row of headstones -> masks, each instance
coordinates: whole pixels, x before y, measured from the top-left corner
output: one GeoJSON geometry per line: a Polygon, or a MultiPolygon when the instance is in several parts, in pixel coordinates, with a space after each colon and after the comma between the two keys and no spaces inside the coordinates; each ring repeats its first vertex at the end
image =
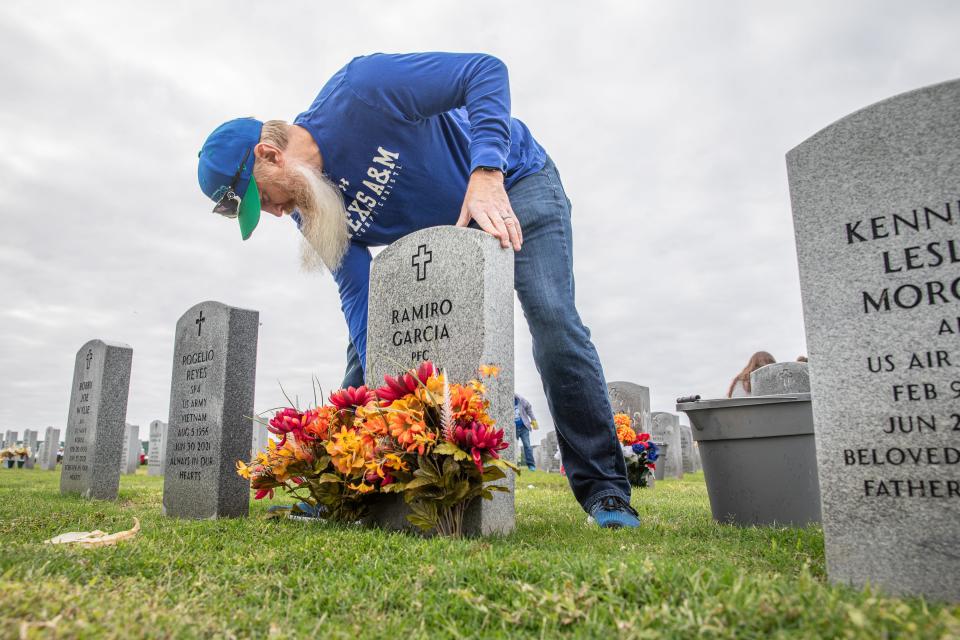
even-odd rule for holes
{"type": "MultiPolygon", "coordinates": [[[[513,422],[513,261],[511,252],[502,251],[494,238],[477,230],[437,226],[407,236],[377,255],[371,274],[367,351],[367,384],[375,385],[385,375],[429,359],[442,366],[451,380],[465,381],[476,376],[481,365],[495,365],[501,373],[486,383],[492,416],[499,425],[513,422]]],[[[177,517],[204,518],[247,515],[249,507],[249,483],[235,472],[235,461],[249,458],[251,440],[256,437],[255,450],[267,447],[266,431],[253,429],[255,379],[259,313],[206,301],[189,309],[176,324],[168,424],[157,435],[151,427],[151,455],[155,450],[162,461],[164,514],[177,517]]],[[[133,350],[127,345],[92,339],[76,355],[60,485],[62,492],[103,499],[117,498],[123,443],[133,350]]],[[[506,533],[514,528],[513,491],[470,505],[463,524],[467,533],[506,533]]],[[[386,527],[407,528],[405,503],[388,495],[375,510],[374,519],[386,527]]],[[[512,428],[505,430],[510,447],[504,454],[513,456],[512,428]]],[[[513,488],[513,477],[503,481],[513,488]]]]}
{"type": "MultiPolygon", "coordinates": [[[[666,477],[681,478],[684,473],[695,473],[701,469],[699,450],[693,439],[691,426],[680,424],[678,415],[665,412],[651,412],[649,388],[629,382],[615,381],[607,384],[610,402],[614,413],[624,413],[630,416],[636,432],[648,433],[661,450],[661,456],[656,466],[655,479],[662,479],[666,477]]],[[[559,472],[562,462],[558,453],[557,431],[549,431],[542,439],[539,445],[534,449],[535,463],[538,469],[549,472],[559,472]]]]}

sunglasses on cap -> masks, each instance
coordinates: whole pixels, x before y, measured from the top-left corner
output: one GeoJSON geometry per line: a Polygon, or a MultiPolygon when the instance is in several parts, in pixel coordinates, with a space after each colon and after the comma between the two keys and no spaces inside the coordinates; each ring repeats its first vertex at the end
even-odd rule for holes
{"type": "Polygon", "coordinates": [[[213,212],[228,218],[236,218],[238,215],[241,199],[235,191],[252,148],[248,148],[244,155],[238,168],[229,186],[224,194],[215,205],[213,212]]]}

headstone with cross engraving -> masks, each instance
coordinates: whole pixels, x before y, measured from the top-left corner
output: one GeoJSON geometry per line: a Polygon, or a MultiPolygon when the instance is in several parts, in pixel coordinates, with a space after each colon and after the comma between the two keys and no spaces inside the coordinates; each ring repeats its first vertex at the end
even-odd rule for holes
{"type": "Polygon", "coordinates": [[[81,347],[76,356],[70,405],[65,437],[65,443],[60,485],[61,493],[78,493],[85,497],[111,500],[116,498],[119,486],[121,451],[127,406],[133,349],[126,345],[93,340],[81,347]]]}
{"type": "Polygon", "coordinates": [[[52,427],[47,427],[45,431],[44,440],[44,446],[43,455],[40,460],[40,465],[43,470],[55,470],[57,463],[59,449],[60,429],[56,429],[52,427]]]}
{"type": "Polygon", "coordinates": [[[167,436],[167,423],[159,420],[155,420],[150,423],[149,428],[148,471],[148,475],[155,476],[159,476],[164,475],[165,456],[167,436]]]}
{"type": "Polygon", "coordinates": [[[665,478],[682,478],[684,472],[682,460],[681,440],[679,422],[679,416],[666,412],[652,412],[652,421],[651,439],[658,444],[667,444],[666,451],[658,458],[657,466],[663,465],[663,474],[665,478]]]}
{"type": "MultiPolygon", "coordinates": [[[[367,384],[379,387],[385,374],[394,375],[427,359],[446,370],[449,380],[462,383],[478,376],[479,365],[494,365],[500,368],[499,376],[486,381],[491,415],[507,437],[511,447],[500,454],[507,460],[514,460],[513,435],[513,251],[503,250],[492,236],[481,231],[451,226],[427,228],[402,238],[380,253],[373,262],[370,279],[366,372],[367,384]]],[[[514,527],[513,474],[506,481],[511,493],[496,492],[493,501],[477,500],[467,510],[463,527],[468,536],[510,532],[514,527]]],[[[397,499],[375,514],[382,526],[407,528],[405,505],[397,499]]]]}
{"type": "Polygon", "coordinates": [[[608,394],[614,413],[624,413],[630,417],[634,431],[638,433],[650,433],[651,423],[651,416],[650,393],[649,388],[629,382],[615,381],[607,384],[608,394]]]}
{"type": "Polygon", "coordinates": [[[139,440],[139,425],[126,424],[124,431],[121,460],[121,474],[128,475],[135,474],[139,466],[141,450],[141,444],[139,440]]]}
{"type": "Polygon", "coordinates": [[[28,450],[28,455],[26,461],[25,468],[34,468],[36,456],[38,455],[38,447],[37,445],[39,433],[35,430],[25,430],[24,435],[24,445],[28,450]]]}
{"type": "Polygon", "coordinates": [[[258,311],[235,308],[218,302],[208,301],[194,306],[181,317],[176,326],[169,421],[164,476],[163,511],[169,516],[197,519],[246,516],[249,504],[249,482],[236,474],[235,461],[248,459],[251,440],[259,317],[258,311]]]}

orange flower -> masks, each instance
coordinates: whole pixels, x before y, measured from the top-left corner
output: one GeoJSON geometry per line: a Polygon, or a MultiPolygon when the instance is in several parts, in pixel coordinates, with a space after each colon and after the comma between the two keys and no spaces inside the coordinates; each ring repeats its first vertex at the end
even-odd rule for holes
{"type": "Polygon", "coordinates": [[[328,439],[331,425],[336,425],[337,411],[336,407],[330,406],[323,406],[318,408],[309,410],[304,413],[302,420],[304,425],[302,430],[310,437],[324,441],[328,439]]]}
{"type": "Polygon", "coordinates": [[[405,451],[410,452],[416,451],[423,456],[436,440],[436,434],[429,430],[424,420],[424,411],[423,404],[415,398],[405,398],[392,402],[388,410],[387,417],[390,434],[405,451]]]}
{"type": "Polygon", "coordinates": [[[333,433],[326,445],[326,452],[331,455],[331,462],[337,471],[347,477],[362,472],[365,460],[363,443],[361,438],[356,432],[341,426],[341,431],[333,433]]]}
{"type": "Polygon", "coordinates": [[[480,365],[479,370],[481,377],[497,377],[500,371],[499,367],[492,365],[480,365]]]}
{"type": "Polygon", "coordinates": [[[618,440],[624,445],[632,445],[636,439],[636,434],[632,427],[632,422],[629,416],[623,413],[618,413],[614,415],[614,419],[618,440]]]}

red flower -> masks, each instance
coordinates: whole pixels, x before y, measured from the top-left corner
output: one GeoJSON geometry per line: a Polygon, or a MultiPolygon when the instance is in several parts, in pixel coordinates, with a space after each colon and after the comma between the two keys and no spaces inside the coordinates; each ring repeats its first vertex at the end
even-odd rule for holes
{"type": "Polygon", "coordinates": [[[303,418],[303,414],[296,410],[291,408],[286,408],[275,414],[274,418],[269,421],[268,431],[282,437],[277,447],[282,447],[285,443],[288,434],[292,432],[298,435],[302,434],[303,418]]]}
{"type": "Polygon", "coordinates": [[[637,433],[636,439],[630,444],[635,444],[646,443],[650,437],[650,433],[637,433]]]}
{"type": "Polygon", "coordinates": [[[361,386],[357,388],[351,386],[346,389],[341,389],[330,394],[329,402],[341,410],[348,409],[359,406],[364,406],[375,399],[374,393],[368,390],[366,386],[361,386]]]}
{"type": "Polygon", "coordinates": [[[385,385],[374,391],[378,399],[388,403],[401,398],[407,395],[415,393],[420,384],[425,384],[434,373],[435,369],[431,361],[424,361],[416,371],[412,370],[395,378],[388,375],[384,376],[385,385]]]}
{"type": "Polygon", "coordinates": [[[274,494],[274,488],[270,488],[268,489],[261,489],[256,492],[254,499],[259,500],[265,497],[273,498],[274,494]]]}
{"type": "Polygon", "coordinates": [[[479,471],[483,472],[481,455],[488,452],[493,458],[499,458],[498,451],[505,449],[509,446],[504,440],[504,434],[502,429],[498,430],[492,427],[476,421],[473,421],[466,426],[459,424],[454,429],[454,440],[457,445],[469,451],[479,471]]]}

